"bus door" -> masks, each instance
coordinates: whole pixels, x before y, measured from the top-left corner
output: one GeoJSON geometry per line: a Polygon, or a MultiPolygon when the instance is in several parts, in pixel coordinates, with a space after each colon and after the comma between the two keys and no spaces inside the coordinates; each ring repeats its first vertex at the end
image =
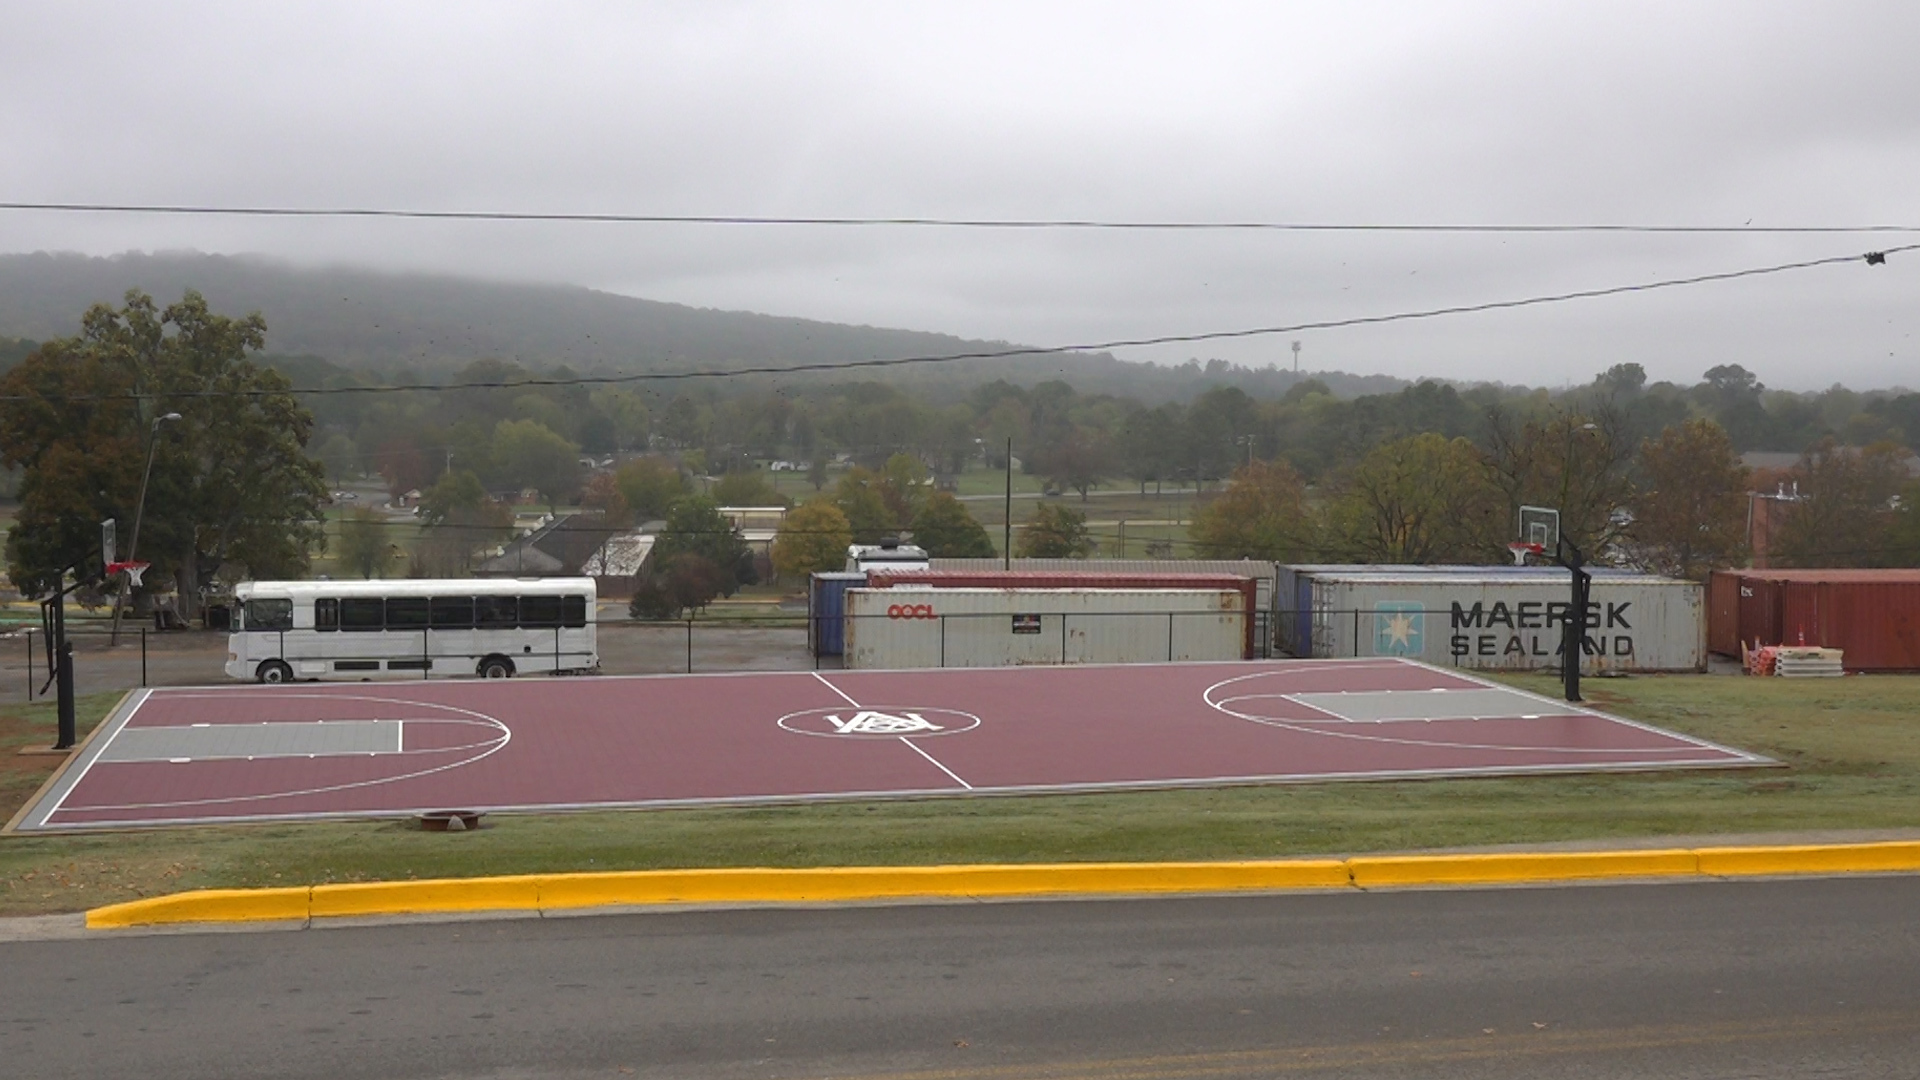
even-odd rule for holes
{"type": "Polygon", "coordinates": [[[250,675],[262,661],[282,659],[285,654],[287,633],[293,629],[293,600],[284,598],[258,598],[247,600],[242,607],[240,628],[230,636],[238,647],[234,649],[250,675]]]}

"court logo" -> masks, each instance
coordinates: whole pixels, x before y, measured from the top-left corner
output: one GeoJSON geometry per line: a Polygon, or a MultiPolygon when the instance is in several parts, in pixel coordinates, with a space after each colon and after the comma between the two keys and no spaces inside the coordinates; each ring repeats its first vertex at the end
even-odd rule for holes
{"type": "Polygon", "coordinates": [[[782,716],[778,722],[779,727],[798,734],[832,737],[859,738],[890,738],[938,736],[961,733],[978,726],[981,720],[972,714],[948,709],[912,707],[889,707],[872,709],[843,706],[803,711],[782,716]]]}

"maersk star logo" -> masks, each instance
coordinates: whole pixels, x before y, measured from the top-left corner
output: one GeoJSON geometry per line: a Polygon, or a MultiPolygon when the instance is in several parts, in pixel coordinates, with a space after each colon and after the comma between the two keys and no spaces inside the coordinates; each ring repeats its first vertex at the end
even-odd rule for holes
{"type": "Polygon", "coordinates": [[[1389,601],[1376,604],[1374,626],[1375,631],[1374,654],[1395,656],[1420,655],[1424,652],[1424,612],[1421,604],[1414,602],[1399,602],[1389,601]]]}

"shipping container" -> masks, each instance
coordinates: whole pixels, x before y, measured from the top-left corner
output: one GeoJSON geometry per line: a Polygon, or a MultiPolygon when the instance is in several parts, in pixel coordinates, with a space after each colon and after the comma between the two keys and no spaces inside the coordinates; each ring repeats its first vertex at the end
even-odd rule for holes
{"type": "MultiPolygon", "coordinates": [[[[1319,657],[1406,656],[1439,665],[1506,670],[1558,669],[1569,604],[1567,573],[1515,575],[1510,568],[1482,568],[1486,573],[1317,574],[1308,579],[1311,649],[1301,654],[1319,657]]],[[[1595,575],[1584,620],[1582,663],[1586,671],[1697,671],[1705,669],[1704,591],[1697,582],[1612,571],[1595,575]]]]}
{"type": "Polygon", "coordinates": [[[1710,641],[1715,652],[1737,657],[1742,646],[1805,645],[1842,650],[1845,670],[1865,672],[1920,671],[1920,569],[1766,569],[1716,572],[1713,576],[1710,641]]]}
{"type": "Polygon", "coordinates": [[[845,654],[848,668],[878,669],[1235,660],[1245,656],[1248,620],[1244,592],[1238,588],[1200,590],[956,589],[898,586],[884,589],[856,588],[846,591],[845,654]]]}
{"type": "Polygon", "coordinates": [[[998,558],[932,558],[929,565],[933,571],[980,571],[1055,572],[1110,574],[1219,574],[1250,578],[1255,582],[1253,632],[1262,656],[1272,655],[1275,645],[1275,613],[1285,606],[1284,595],[1277,591],[1277,563],[1251,559],[1113,559],[1015,558],[1009,561],[998,558]]]}
{"type": "Polygon", "coordinates": [[[1103,574],[1219,574],[1251,578],[1256,582],[1256,605],[1258,610],[1275,610],[1277,564],[1263,560],[1241,559],[1113,559],[1015,558],[1009,561],[998,558],[936,558],[929,560],[931,571],[988,571],[1088,573],[1103,574]]]}
{"type": "MultiPolygon", "coordinates": [[[[1457,577],[1556,581],[1570,588],[1570,573],[1566,568],[1550,565],[1499,565],[1325,564],[1280,564],[1277,569],[1280,607],[1276,616],[1278,649],[1291,656],[1310,656],[1313,635],[1314,613],[1312,582],[1315,577],[1438,575],[1457,577]]],[[[1642,572],[1611,567],[1586,567],[1588,573],[1596,580],[1645,577],[1642,572]]]]}
{"type": "Polygon", "coordinates": [[[844,647],[844,630],[845,594],[848,589],[865,583],[867,575],[861,572],[836,572],[815,572],[810,576],[808,599],[808,634],[811,653],[816,657],[842,655],[844,647]]]}
{"type": "Polygon", "coordinates": [[[1245,610],[1255,612],[1255,619],[1248,621],[1245,652],[1248,657],[1272,655],[1260,630],[1262,612],[1258,606],[1258,583],[1251,577],[1229,574],[1174,573],[1131,573],[1018,570],[965,571],[876,569],[869,574],[868,585],[873,588],[916,586],[936,588],[965,588],[1203,590],[1236,589],[1243,593],[1245,610]]]}

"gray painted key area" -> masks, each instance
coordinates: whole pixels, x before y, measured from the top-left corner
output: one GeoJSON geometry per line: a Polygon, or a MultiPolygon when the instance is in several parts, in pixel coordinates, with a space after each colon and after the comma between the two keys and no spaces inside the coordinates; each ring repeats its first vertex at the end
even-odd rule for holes
{"type": "Polygon", "coordinates": [[[1575,706],[1509,690],[1491,688],[1459,690],[1376,691],[1341,693],[1302,693],[1291,695],[1291,699],[1350,721],[1371,722],[1398,720],[1440,720],[1497,717],[1515,717],[1580,715],[1585,711],[1575,706]]]}
{"type": "Polygon", "coordinates": [[[352,721],[197,725],[123,729],[106,747],[98,760],[116,762],[324,756],[398,752],[401,748],[402,722],[397,720],[356,720],[352,721]]]}

